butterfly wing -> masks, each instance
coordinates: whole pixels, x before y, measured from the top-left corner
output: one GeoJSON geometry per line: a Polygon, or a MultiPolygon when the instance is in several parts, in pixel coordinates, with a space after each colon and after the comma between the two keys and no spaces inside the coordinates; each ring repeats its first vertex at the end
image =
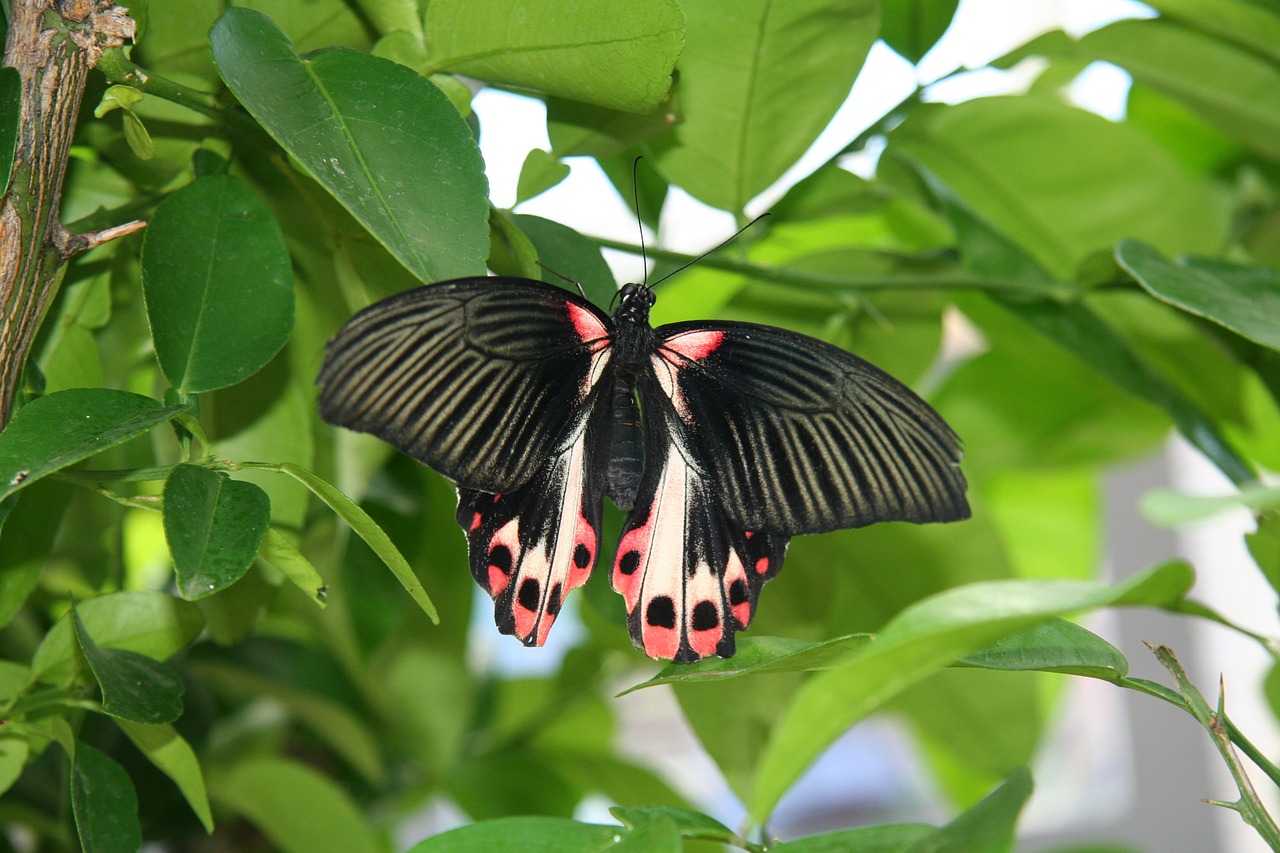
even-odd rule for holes
{"type": "Polygon", "coordinates": [[[649,463],[614,562],[612,584],[626,599],[633,642],[651,656],[684,660],[733,654],[733,633],[748,626],[763,584],[779,572],[789,536],[894,520],[921,522],[955,520],[969,515],[957,439],[939,415],[902,384],[870,364],[832,345],[790,331],[751,324],[682,323],[662,327],[639,387],[648,433],[646,453],[649,463]]]}
{"type": "Polygon", "coordinates": [[[472,575],[494,597],[497,627],[531,645],[542,645],[568,590],[584,583],[597,559],[613,388],[611,321],[591,304],[559,288],[526,279],[473,278],[441,283],[401,293],[361,311],[330,341],[321,376],[320,414],[329,422],[375,435],[455,481],[459,489],[458,522],[467,534],[472,575]]]}

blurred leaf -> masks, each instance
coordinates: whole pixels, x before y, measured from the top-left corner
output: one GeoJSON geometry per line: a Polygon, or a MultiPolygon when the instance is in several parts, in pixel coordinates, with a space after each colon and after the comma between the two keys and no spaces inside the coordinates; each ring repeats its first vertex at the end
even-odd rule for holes
{"type": "Polygon", "coordinates": [[[516,205],[533,198],[561,183],[570,174],[570,166],[552,154],[535,147],[528,152],[518,177],[516,205]]]}
{"type": "Polygon", "coordinates": [[[673,142],[656,153],[662,175],[708,205],[739,213],[747,202],[774,183],[808,149],[846,99],[879,30],[881,3],[863,0],[802,0],[781,5],[759,0],[707,0],[685,6],[687,48],[680,62],[679,98],[684,119],[674,130],[673,142]]]}
{"type": "Polygon", "coordinates": [[[6,67],[0,70],[0,196],[4,196],[8,189],[18,140],[19,121],[21,104],[21,77],[16,68],[6,67]]]}
{"type": "Polygon", "coordinates": [[[1273,512],[1267,512],[1258,516],[1256,531],[1245,535],[1245,541],[1250,554],[1274,590],[1280,591],[1280,514],[1273,512]]]}
{"type": "Polygon", "coordinates": [[[27,738],[19,736],[0,736],[0,797],[9,790],[22,774],[30,754],[30,744],[27,738]]]}
{"type": "Polygon", "coordinates": [[[1026,630],[1005,636],[990,646],[978,650],[959,659],[959,665],[1011,671],[1043,671],[1079,675],[1113,681],[1128,675],[1128,662],[1120,652],[1100,637],[1077,624],[1061,619],[1052,619],[1026,630]]]}
{"type": "Polygon", "coordinates": [[[231,386],[262,369],[286,343],[294,321],[293,279],[287,247],[273,215],[244,183],[230,175],[204,176],[164,198],[145,231],[142,258],[144,291],[157,357],[169,382],[183,394],[199,393],[231,386]]]}
{"type": "Polygon", "coordinates": [[[246,818],[265,834],[277,848],[285,853],[382,853],[384,847],[347,795],[332,781],[308,766],[278,757],[256,757],[243,760],[209,779],[210,793],[215,801],[246,818]]]}
{"type": "Polygon", "coordinates": [[[549,816],[570,817],[586,791],[577,787],[576,780],[556,767],[556,757],[516,745],[479,755],[470,756],[455,766],[446,783],[447,794],[474,820],[487,822],[531,812],[549,816]],[[538,784],[531,788],[526,782],[530,779],[538,779],[538,784]]]}
{"type": "Polygon", "coordinates": [[[0,522],[0,627],[7,626],[21,610],[28,597],[38,587],[41,571],[47,561],[56,535],[71,497],[71,485],[50,480],[45,481],[5,500],[9,509],[0,522]]]}
{"type": "Polygon", "coordinates": [[[671,87],[671,73],[683,46],[680,9],[673,0],[602,0],[586,5],[560,0],[433,0],[427,7],[425,27],[432,72],[445,71],[617,109],[646,112],[658,105],[671,87]]]}
{"type": "Polygon", "coordinates": [[[390,61],[345,50],[327,50],[299,60],[287,36],[260,12],[232,7],[215,24],[210,37],[219,72],[243,105],[294,158],[419,279],[425,282],[483,273],[487,250],[487,189],[481,157],[472,134],[445,94],[414,71],[390,61]]]}
{"type": "Polygon", "coordinates": [[[474,853],[479,850],[488,853],[598,853],[613,848],[625,833],[622,827],[587,824],[563,818],[539,817],[512,817],[482,822],[452,830],[429,838],[410,848],[406,853],[474,853]]]}
{"type": "Polygon", "coordinates": [[[960,0],[902,0],[885,4],[881,29],[881,37],[887,44],[910,62],[917,63],[934,45],[950,25],[960,0]]]}
{"type": "Polygon", "coordinates": [[[434,605],[423,588],[421,582],[382,528],[361,508],[333,486],[313,473],[296,465],[286,463],[273,469],[292,476],[307,487],[345,521],[383,561],[432,621],[438,625],[439,618],[434,605]]]}
{"type": "Polygon", "coordinates": [[[187,741],[171,727],[166,725],[147,725],[119,718],[117,724],[149,761],[169,777],[179,789],[207,832],[213,833],[214,823],[198,758],[187,741]]]}
{"type": "Polygon", "coordinates": [[[1162,565],[1113,587],[1077,581],[991,581],[951,589],[910,606],[888,624],[875,642],[841,668],[821,673],[807,680],[768,742],[756,774],[756,788],[749,808],[754,819],[763,820],[812,760],[842,732],[902,690],[924,677],[935,667],[1051,617],[1106,606],[1171,603],[1181,597],[1193,582],[1190,570],[1183,564],[1162,565]]]}
{"type": "Polygon", "coordinates": [[[1023,769],[1010,776],[1008,780],[979,803],[930,836],[920,839],[908,849],[908,853],[1003,853],[1012,849],[1016,822],[1021,811],[1032,793],[1031,773],[1023,769]]]}
{"type": "Polygon", "coordinates": [[[84,388],[63,391],[35,399],[18,410],[0,435],[0,500],[44,477],[144,433],[186,411],[187,405],[163,406],[152,398],[124,391],[102,388],[84,388]]]}
{"type": "MultiPolygon", "coordinates": [[[[511,219],[526,235],[537,250],[539,260],[548,268],[580,283],[589,300],[606,311],[618,293],[616,281],[597,244],[572,229],[554,221],[527,214],[515,214],[511,219]]],[[[539,269],[541,280],[577,292],[577,287],[545,269],[539,269]]]]}
{"type": "Polygon", "coordinates": [[[1191,522],[1202,521],[1229,509],[1245,507],[1257,512],[1280,508],[1280,487],[1253,486],[1243,486],[1238,493],[1225,495],[1205,495],[1191,494],[1162,489],[1152,490],[1142,497],[1140,507],[1142,515],[1154,524],[1167,527],[1177,527],[1191,522]]]}
{"type": "MultiPolygon", "coordinates": [[[[79,602],[76,607],[80,618],[100,647],[129,650],[156,660],[165,660],[191,643],[201,631],[204,622],[194,605],[163,593],[151,591],[133,591],[108,594],[79,602]]],[[[65,614],[47,633],[34,654],[31,665],[34,675],[48,683],[55,683],[66,678],[78,657],[70,614],[65,614]]]]}
{"type": "Polygon", "coordinates": [[[139,850],[142,844],[142,835],[138,817],[138,801],[132,781],[122,767],[111,758],[83,742],[77,742],[71,770],[71,803],[80,844],[85,853],[121,853],[139,850]]]}
{"type": "Polygon", "coordinates": [[[1208,319],[1260,344],[1280,350],[1280,272],[1262,267],[1248,267],[1208,261],[1171,263],[1149,246],[1133,240],[1124,240],[1116,246],[1116,259],[1153,296],[1192,314],[1208,319]]]}
{"type": "Polygon", "coordinates": [[[164,485],[164,530],[173,556],[179,591],[183,598],[193,600],[213,594],[239,580],[249,568],[262,545],[270,520],[270,504],[266,494],[254,484],[232,480],[226,474],[186,463],[175,466],[164,485]]]}
{"type": "MultiPolygon", "coordinates": [[[[1100,484],[1095,469],[1082,467],[1043,471],[1013,468],[985,478],[981,486],[987,513],[998,531],[1016,576],[1024,578],[1070,578],[1084,580],[1094,578],[1103,549],[1103,511],[1100,484]]],[[[1101,411],[1093,422],[1096,427],[1106,422],[1101,411]]],[[[1036,443],[1051,443],[1054,437],[1042,435],[1036,443]]],[[[1117,424],[1123,438],[1127,438],[1126,424],[1117,424]]],[[[986,438],[975,435],[968,438],[971,443],[986,438]]],[[[1067,389],[1053,386],[1065,396],[1067,389]]],[[[1042,363],[1037,359],[1036,374],[1042,363]]],[[[1079,428],[1088,430],[1084,422],[1079,428]]],[[[1116,450],[1124,451],[1122,443],[1116,450]]]]}
{"type": "Polygon", "coordinates": [[[888,155],[906,157],[945,184],[969,208],[1056,278],[1069,279],[1089,253],[1112,246],[1122,238],[1137,238],[1169,251],[1212,253],[1223,241],[1224,225],[1205,185],[1192,179],[1154,140],[1135,129],[1049,99],[1030,97],[980,98],[951,106],[925,105],[890,133],[888,155]]]}
{"type": "Polygon", "coordinates": [[[887,824],[883,825],[844,830],[799,838],[776,845],[775,849],[789,853],[848,853],[853,850],[862,853],[907,853],[915,843],[933,835],[936,828],[927,824],[887,824]]]}
{"type": "Polygon", "coordinates": [[[98,648],[80,618],[73,602],[71,609],[72,623],[79,645],[102,693],[102,712],[119,719],[150,724],[170,723],[181,716],[183,685],[178,675],[166,666],[139,653],[126,650],[98,648]]]}
{"type": "Polygon", "coordinates": [[[321,607],[326,607],[326,587],[323,579],[313,564],[301,552],[298,548],[276,529],[269,527],[266,531],[258,556],[282,573],[311,600],[321,607]]]}
{"type": "Polygon", "coordinates": [[[875,638],[868,634],[858,634],[815,643],[782,637],[743,637],[737,641],[737,651],[732,658],[706,658],[693,664],[669,664],[648,680],[630,687],[617,695],[622,696],[633,691],[662,684],[719,680],[747,675],[786,672],[795,672],[825,669],[837,664],[854,652],[861,650],[875,638]]]}
{"type": "Polygon", "coordinates": [[[668,807],[630,807],[616,806],[610,809],[610,814],[624,825],[634,830],[647,825],[660,822],[668,824],[676,830],[680,837],[720,842],[726,844],[741,846],[741,841],[735,833],[710,816],[689,809],[668,807]]]}

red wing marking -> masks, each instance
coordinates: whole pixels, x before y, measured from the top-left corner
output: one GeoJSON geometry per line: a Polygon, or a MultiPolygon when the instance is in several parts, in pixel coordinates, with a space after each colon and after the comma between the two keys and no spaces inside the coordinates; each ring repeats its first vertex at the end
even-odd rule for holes
{"type": "Polygon", "coordinates": [[[565,305],[570,321],[579,337],[584,343],[592,343],[603,338],[608,338],[609,334],[608,329],[594,313],[588,309],[573,302],[566,301],[565,305]]]}
{"type": "Polygon", "coordinates": [[[723,331],[709,331],[691,331],[675,335],[666,339],[662,343],[662,349],[670,351],[692,360],[703,360],[722,345],[725,334],[723,331]]]}

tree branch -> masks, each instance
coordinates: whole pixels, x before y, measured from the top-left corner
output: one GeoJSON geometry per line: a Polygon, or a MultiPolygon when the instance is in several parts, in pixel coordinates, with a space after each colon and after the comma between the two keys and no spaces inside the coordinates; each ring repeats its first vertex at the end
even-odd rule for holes
{"type": "Polygon", "coordinates": [[[66,261],[74,254],[141,226],[119,226],[84,235],[70,236],[59,220],[59,204],[68,155],[87,76],[107,47],[118,46],[134,35],[134,21],[127,16],[127,9],[107,0],[13,0],[4,63],[20,72],[21,93],[18,137],[10,185],[0,208],[0,428],[8,421],[30,346],[54,295],[66,261]]]}

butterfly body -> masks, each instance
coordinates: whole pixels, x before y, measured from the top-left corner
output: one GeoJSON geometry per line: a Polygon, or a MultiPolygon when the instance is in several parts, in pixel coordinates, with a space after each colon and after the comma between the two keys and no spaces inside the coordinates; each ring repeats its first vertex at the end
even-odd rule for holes
{"type": "Polygon", "coordinates": [[[677,323],[653,329],[648,321],[655,294],[643,285],[627,284],[611,317],[577,295],[541,282],[511,278],[470,278],[430,285],[393,296],[358,313],[330,342],[321,376],[321,415],[332,423],[375,434],[455,481],[459,492],[458,521],[468,538],[472,576],[494,598],[497,627],[529,645],[542,645],[569,591],[585,583],[599,557],[603,496],[628,512],[611,570],[611,584],[624,598],[633,642],[651,656],[685,661],[733,654],[735,632],[749,626],[762,585],[778,573],[790,536],[892,520],[943,521],[968,517],[957,439],[940,417],[911,391],[878,369],[837,347],[787,330],[746,323],[677,323]]]}

